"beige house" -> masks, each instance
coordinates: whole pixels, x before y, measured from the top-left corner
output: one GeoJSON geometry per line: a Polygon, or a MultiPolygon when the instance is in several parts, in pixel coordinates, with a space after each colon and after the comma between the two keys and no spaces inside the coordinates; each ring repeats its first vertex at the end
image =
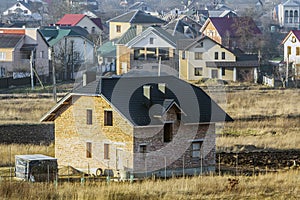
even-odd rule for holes
{"type": "Polygon", "coordinates": [[[182,40],[178,42],[179,56],[179,78],[186,80],[198,80],[202,78],[213,78],[230,81],[248,81],[255,82],[257,78],[257,74],[258,60],[257,55],[249,55],[238,52],[232,51],[208,37],[206,35],[195,40],[190,39],[186,40],[182,40]]]}
{"type": "Polygon", "coordinates": [[[100,78],[70,93],[60,100],[40,121],[47,122],[55,122],[55,155],[60,166],[72,166],[87,173],[100,175],[112,171],[114,176],[120,176],[127,179],[131,174],[135,177],[143,177],[155,175],[160,177],[176,175],[192,175],[210,172],[215,170],[215,122],[233,121],[202,89],[171,76],[163,76],[159,77],[121,77],[100,78]]]}
{"type": "Polygon", "coordinates": [[[161,19],[151,15],[141,10],[135,10],[123,14],[109,20],[109,40],[111,40],[119,38],[132,26],[143,27],[148,27],[152,25],[161,25],[165,23],[165,21],[161,19]]]}
{"type": "Polygon", "coordinates": [[[30,72],[30,61],[34,69],[39,76],[43,77],[47,77],[49,74],[49,62],[48,45],[37,28],[0,28],[0,67],[1,77],[18,77],[26,75],[30,72]]]}

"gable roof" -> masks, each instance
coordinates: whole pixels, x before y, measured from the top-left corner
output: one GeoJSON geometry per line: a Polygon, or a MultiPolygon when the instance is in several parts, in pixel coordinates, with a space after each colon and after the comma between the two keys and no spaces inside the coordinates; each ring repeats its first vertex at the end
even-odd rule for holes
{"type": "MultiPolygon", "coordinates": [[[[85,37],[89,34],[88,33],[84,28],[76,26],[71,26],[73,27],[44,27],[40,29],[40,31],[43,36],[46,40],[49,45],[49,46],[53,46],[63,38],[67,36],[76,36],[85,37]]],[[[88,39],[87,41],[89,41],[88,39]]]]}
{"type": "Polygon", "coordinates": [[[0,48],[13,48],[19,43],[22,38],[23,40],[24,35],[18,34],[0,34],[0,48]]]}
{"type": "Polygon", "coordinates": [[[151,15],[143,11],[139,10],[134,10],[136,11],[132,11],[128,12],[116,17],[109,20],[107,21],[110,22],[127,22],[131,24],[164,24],[165,22],[165,21],[161,19],[151,15]]]}
{"type": "Polygon", "coordinates": [[[220,35],[222,37],[226,36],[227,32],[228,33],[233,37],[237,35],[237,26],[241,25],[242,24],[244,26],[249,26],[249,30],[250,30],[252,34],[261,34],[261,32],[259,28],[256,25],[252,18],[248,17],[229,17],[231,18],[225,17],[211,17],[213,18],[208,18],[204,25],[201,29],[201,33],[205,29],[209,22],[210,23],[211,22],[216,29],[220,35]]]}
{"type": "Polygon", "coordinates": [[[72,95],[89,96],[101,96],[118,112],[134,126],[162,125],[163,123],[160,117],[171,105],[176,105],[185,113],[182,116],[182,122],[187,124],[192,123],[211,123],[227,121],[233,121],[231,117],[222,110],[202,89],[177,78],[172,76],[154,77],[111,77],[109,78],[103,77],[83,87],[76,89],[65,97],[40,120],[43,121],[54,121],[59,114],[55,113],[62,107],[65,106],[64,101],[68,101],[72,95]],[[144,84],[150,86],[151,96],[149,101],[143,96],[143,88],[144,84]],[[165,92],[163,93],[159,90],[158,85],[160,83],[165,83],[166,85],[165,92]]]}
{"type": "Polygon", "coordinates": [[[57,22],[55,23],[58,25],[63,25],[74,26],[78,24],[85,16],[86,18],[86,15],[82,14],[66,14],[57,22]]]}
{"type": "Polygon", "coordinates": [[[103,30],[103,26],[101,18],[91,18],[91,22],[92,21],[102,30],[103,30]]]}
{"type": "Polygon", "coordinates": [[[187,26],[188,30],[193,37],[198,37],[196,36],[200,33],[191,26],[187,23],[185,22],[181,19],[176,19],[174,20],[173,20],[166,25],[165,24],[164,28],[169,29],[172,31],[172,35],[175,35],[176,33],[177,32],[183,34],[187,34],[187,32],[186,28],[187,26]]]}
{"type": "Polygon", "coordinates": [[[299,42],[300,40],[300,30],[291,30],[285,37],[282,41],[281,44],[284,44],[289,37],[293,34],[298,40],[299,42]]]}
{"type": "MultiPolygon", "coordinates": [[[[176,39],[177,41],[178,37],[174,36],[167,32],[167,31],[160,27],[154,26],[150,26],[152,27],[149,27],[144,31],[135,37],[126,44],[127,46],[131,46],[132,45],[136,42],[142,39],[147,35],[151,33],[151,32],[165,40],[165,41],[171,45],[175,48],[176,48],[176,39]]],[[[181,39],[187,37],[180,35],[182,36],[181,39]]],[[[178,36],[178,34],[176,35],[178,36]]]]}

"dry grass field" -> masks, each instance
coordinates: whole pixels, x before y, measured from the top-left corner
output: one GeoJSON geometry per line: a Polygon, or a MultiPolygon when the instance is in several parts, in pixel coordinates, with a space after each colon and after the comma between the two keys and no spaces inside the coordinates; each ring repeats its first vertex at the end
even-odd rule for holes
{"type": "Polygon", "coordinates": [[[300,170],[291,170],[289,171],[275,174],[271,173],[264,175],[260,175],[252,177],[242,176],[233,177],[231,176],[208,176],[184,178],[164,180],[146,180],[142,182],[136,182],[132,183],[126,182],[86,182],[82,184],[78,182],[68,183],[69,182],[55,184],[51,183],[47,183],[9,182],[0,182],[0,193],[1,199],[19,199],[21,196],[23,200],[30,199],[86,199],[91,200],[95,199],[108,200],[114,200],[118,199],[127,200],[139,200],[178,199],[300,199],[300,170]],[[237,180],[236,184],[230,184],[229,179],[237,180]]]}

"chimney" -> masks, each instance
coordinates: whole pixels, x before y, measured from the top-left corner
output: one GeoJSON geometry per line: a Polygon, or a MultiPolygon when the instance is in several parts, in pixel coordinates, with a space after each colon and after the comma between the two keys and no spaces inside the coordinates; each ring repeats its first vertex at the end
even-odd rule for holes
{"type": "Polygon", "coordinates": [[[166,91],[166,83],[158,83],[158,87],[159,91],[161,91],[164,95],[166,91]]]}
{"type": "Polygon", "coordinates": [[[149,100],[151,99],[151,86],[149,85],[144,85],[143,88],[143,93],[145,97],[149,100]]]}
{"type": "Polygon", "coordinates": [[[96,72],[91,71],[87,71],[83,73],[83,86],[85,86],[90,83],[96,80],[96,72]]]}

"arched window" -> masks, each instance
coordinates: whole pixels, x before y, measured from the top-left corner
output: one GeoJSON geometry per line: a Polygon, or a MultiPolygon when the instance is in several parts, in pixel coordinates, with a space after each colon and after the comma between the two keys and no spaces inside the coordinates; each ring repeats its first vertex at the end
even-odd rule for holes
{"type": "Polygon", "coordinates": [[[283,16],[288,17],[288,11],[286,9],[285,14],[285,15],[283,16]]]}
{"type": "Polygon", "coordinates": [[[290,17],[293,17],[293,11],[291,9],[290,13],[290,17]]]}
{"type": "Polygon", "coordinates": [[[299,19],[298,21],[299,16],[298,15],[298,11],[296,9],[294,12],[294,22],[297,23],[298,23],[299,19]]]}

